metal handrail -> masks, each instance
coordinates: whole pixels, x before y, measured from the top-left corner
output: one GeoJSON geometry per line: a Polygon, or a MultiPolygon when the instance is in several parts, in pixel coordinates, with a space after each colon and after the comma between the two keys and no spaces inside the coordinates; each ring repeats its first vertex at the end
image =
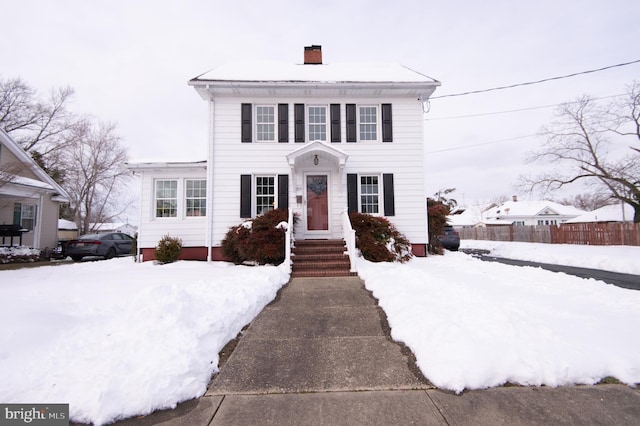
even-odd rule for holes
{"type": "Polygon", "coordinates": [[[345,241],[347,248],[347,253],[349,257],[350,261],[350,272],[357,272],[356,263],[356,258],[357,254],[356,252],[355,231],[352,227],[349,216],[347,207],[345,208],[342,214],[342,219],[343,237],[345,241]]]}

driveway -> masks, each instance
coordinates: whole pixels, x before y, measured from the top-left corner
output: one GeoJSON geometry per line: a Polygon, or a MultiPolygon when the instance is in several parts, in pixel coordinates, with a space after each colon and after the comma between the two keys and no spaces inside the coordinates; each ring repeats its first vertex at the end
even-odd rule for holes
{"type": "Polygon", "coordinates": [[[627,289],[640,290],[640,276],[601,270],[551,264],[509,259],[499,257],[491,256],[489,250],[471,249],[465,249],[460,250],[484,261],[497,262],[515,266],[526,266],[537,267],[554,272],[561,272],[583,278],[592,278],[627,289]]]}

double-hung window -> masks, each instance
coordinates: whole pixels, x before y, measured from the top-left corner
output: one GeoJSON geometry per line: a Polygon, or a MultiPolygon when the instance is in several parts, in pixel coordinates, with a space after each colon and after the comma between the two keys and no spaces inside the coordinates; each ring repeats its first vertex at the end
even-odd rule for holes
{"type": "Polygon", "coordinates": [[[362,175],[360,178],[360,211],[363,213],[374,214],[378,214],[380,210],[380,192],[379,175],[362,175]]]}
{"type": "Polygon", "coordinates": [[[186,179],[185,197],[186,217],[198,216],[206,216],[206,180],[202,179],[186,179]]]}
{"type": "Polygon", "coordinates": [[[327,141],[327,106],[308,106],[308,141],[327,141]]]}
{"type": "Polygon", "coordinates": [[[255,107],[256,117],[256,140],[259,142],[275,142],[275,125],[276,121],[275,110],[275,106],[271,105],[258,105],[255,107]]]}
{"type": "Polygon", "coordinates": [[[256,214],[259,215],[267,212],[275,208],[275,176],[256,176],[256,186],[255,184],[256,191],[255,195],[256,203],[256,214]]]}
{"type": "Polygon", "coordinates": [[[378,106],[358,106],[358,139],[361,141],[378,141],[378,106]]]}
{"type": "Polygon", "coordinates": [[[31,204],[15,203],[14,208],[14,223],[20,225],[24,229],[31,231],[35,229],[36,223],[36,218],[37,206],[31,204]]]}
{"type": "Polygon", "coordinates": [[[177,217],[177,212],[178,196],[177,192],[178,184],[177,180],[156,180],[155,185],[156,212],[154,216],[158,218],[167,217],[177,217]]]}

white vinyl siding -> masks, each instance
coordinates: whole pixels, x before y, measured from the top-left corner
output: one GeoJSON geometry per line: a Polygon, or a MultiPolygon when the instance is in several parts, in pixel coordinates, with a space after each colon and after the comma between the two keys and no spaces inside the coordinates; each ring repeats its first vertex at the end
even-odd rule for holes
{"type": "MultiPolygon", "coordinates": [[[[413,243],[426,243],[426,199],[425,184],[422,104],[414,99],[400,98],[380,98],[374,104],[370,98],[344,98],[340,97],[310,98],[289,97],[285,95],[267,100],[271,104],[286,103],[290,105],[290,114],[293,118],[293,104],[304,103],[306,112],[309,107],[336,104],[341,104],[341,122],[342,142],[331,145],[349,155],[342,171],[335,163],[319,155],[319,165],[313,165],[313,155],[308,160],[307,172],[327,172],[330,176],[330,228],[333,232],[327,238],[341,238],[341,214],[347,203],[346,174],[353,173],[362,176],[374,175],[379,177],[379,214],[382,214],[382,173],[394,174],[395,215],[391,220],[413,243]],[[378,115],[377,120],[381,121],[380,104],[393,103],[394,143],[345,143],[346,130],[345,107],[349,103],[363,106],[376,105],[378,115]]],[[[295,150],[301,148],[303,144],[283,143],[269,144],[265,143],[239,144],[241,129],[238,124],[242,103],[254,103],[255,99],[247,97],[217,97],[212,112],[213,143],[210,155],[214,186],[211,190],[214,195],[211,212],[206,213],[212,217],[212,245],[219,246],[229,228],[243,222],[240,216],[240,175],[252,175],[252,214],[255,215],[255,196],[256,176],[290,175],[292,171],[285,157],[295,150]]],[[[304,214],[304,181],[302,175],[294,174],[289,182],[289,206],[296,212],[304,214]]],[[[294,134],[295,120],[290,119],[288,123],[290,136],[294,134]]],[[[377,124],[378,140],[381,140],[381,124],[377,124]]],[[[305,116],[305,128],[308,133],[308,116],[305,116]]],[[[303,225],[301,220],[296,227],[297,233],[303,225]]],[[[306,143],[313,142],[307,133],[306,143]]],[[[277,205],[277,187],[274,198],[277,205]]]]}

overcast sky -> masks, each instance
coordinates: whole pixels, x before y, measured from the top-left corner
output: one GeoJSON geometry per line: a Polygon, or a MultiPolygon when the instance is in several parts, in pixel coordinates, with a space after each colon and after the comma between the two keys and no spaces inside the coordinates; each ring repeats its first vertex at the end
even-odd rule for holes
{"type": "MultiPolygon", "coordinates": [[[[260,59],[302,62],[304,45],[322,44],[324,62],[367,61],[398,62],[442,82],[433,97],[560,76],[640,59],[640,2],[636,0],[446,1],[419,0],[323,1],[287,0],[282,1],[128,0],[90,1],[82,0],[3,0],[1,10],[3,35],[0,39],[0,75],[4,78],[20,77],[45,96],[51,89],[68,85],[75,89],[72,110],[116,123],[132,161],[170,161],[206,159],[207,104],[187,84],[188,80],[228,61],[260,59]]],[[[469,204],[517,194],[513,184],[524,170],[524,155],[541,143],[535,133],[552,118],[553,108],[462,118],[454,117],[559,104],[587,93],[598,98],[620,94],[634,80],[640,80],[640,64],[636,64],[553,82],[481,94],[431,100],[426,122],[428,194],[454,186],[458,200],[469,204]]]]}

